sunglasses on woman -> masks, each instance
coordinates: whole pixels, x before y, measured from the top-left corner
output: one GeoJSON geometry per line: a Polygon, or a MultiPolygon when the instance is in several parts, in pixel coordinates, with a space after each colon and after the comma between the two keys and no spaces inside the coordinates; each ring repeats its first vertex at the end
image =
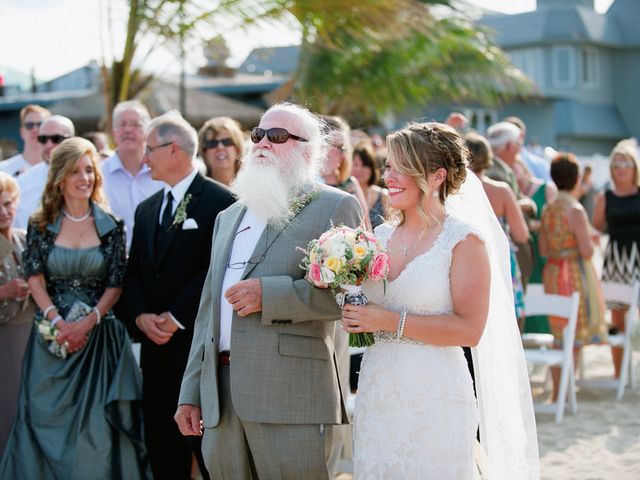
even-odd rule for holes
{"type": "Polygon", "coordinates": [[[38,135],[37,138],[38,142],[42,144],[46,144],[48,140],[52,140],[50,141],[55,144],[59,144],[66,139],[70,137],[67,136],[58,134],[53,134],[55,135],[38,135]]]}
{"type": "Polygon", "coordinates": [[[220,143],[224,146],[227,147],[234,146],[234,141],[230,138],[222,138],[224,139],[216,140],[217,139],[208,140],[204,141],[203,145],[203,149],[205,150],[215,148],[217,148],[220,143]]]}
{"type": "Polygon", "coordinates": [[[308,140],[293,134],[282,128],[271,128],[266,130],[258,127],[251,129],[251,141],[256,144],[264,138],[265,134],[270,142],[276,144],[281,144],[287,142],[290,138],[302,142],[307,142],[308,140]]]}

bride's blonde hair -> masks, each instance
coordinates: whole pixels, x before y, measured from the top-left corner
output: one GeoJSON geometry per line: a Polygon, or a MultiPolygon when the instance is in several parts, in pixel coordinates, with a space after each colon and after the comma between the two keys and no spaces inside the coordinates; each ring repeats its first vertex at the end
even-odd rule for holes
{"type": "MultiPolygon", "coordinates": [[[[418,211],[428,224],[432,221],[423,207],[425,195],[431,195],[431,189],[427,181],[428,177],[439,169],[444,168],[446,172],[446,176],[438,191],[439,202],[444,203],[448,196],[456,193],[465,179],[467,171],[468,151],[461,136],[451,126],[434,122],[409,124],[406,128],[390,134],[387,138],[388,155],[393,157],[395,161],[395,166],[399,172],[414,178],[420,190],[420,201],[418,207],[418,211]]],[[[399,224],[404,223],[404,213],[399,212],[399,224]]]]}

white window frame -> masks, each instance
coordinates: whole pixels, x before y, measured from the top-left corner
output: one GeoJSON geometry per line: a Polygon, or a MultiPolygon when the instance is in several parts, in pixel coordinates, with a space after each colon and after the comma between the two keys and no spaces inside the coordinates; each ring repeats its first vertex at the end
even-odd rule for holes
{"type": "Polygon", "coordinates": [[[552,78],[553,86],[557,88],[571,88],[576,86],[576,52],[574,47],[569,45],[565,45],[563,46],[556,46],[552,47],[552,78]],[[567,59],[568,63],[568,79],[563,79],[559,78],[560,64],[560,54],[567,51],[568,55],[567,59]]]}
{"type": "Polygon", "coordinates": [[[525,74],[534,84],[540,88],[544,88],[544,65],[543,52],[542,48],[528,48],[526,49],[518,49],[507,52],[513,65],[525,74]]]}
{"type": "Polygon", "coordinates": [[[459,110],[469,119],[469,126],[483,135],[491,125],[497,123],[498,114],[495,109],[477,108],[464,108],[459,110]],[[488,117],[488,122],[485,122],[485,117],[488,117]]]}
{"type": "Polygon", "coordinates": [[[600,84],[600,64],[599,62],[600,58],[598,49],[586,46],[581,48],[581,57],[580,55],[581,67],[580,71],[581,77],[581,82],[586,88],[597,89],[600,84]],[[586,67],[588,66],[585,61],[587,57],[591,57],[593,72],[593,79],[589,79],[585,78],[586,67]]]}

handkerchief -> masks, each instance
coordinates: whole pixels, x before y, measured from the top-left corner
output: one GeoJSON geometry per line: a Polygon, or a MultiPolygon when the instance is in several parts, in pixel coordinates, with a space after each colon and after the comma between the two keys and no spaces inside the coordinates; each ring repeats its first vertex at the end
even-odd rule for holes
{"type": "Polygon", "coordinates": [[[191,218],[186,218],[182,224],[182,230],[185,230],[198,229],[199,227],[195,219],[191,218]]]}

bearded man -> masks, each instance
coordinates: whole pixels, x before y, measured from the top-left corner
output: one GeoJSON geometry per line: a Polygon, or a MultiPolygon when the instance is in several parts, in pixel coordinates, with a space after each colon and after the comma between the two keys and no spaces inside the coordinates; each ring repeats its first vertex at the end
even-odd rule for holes
{"type": "Polygon", "coordinates": [[[326,145],[319,119],[304,108],[291,104],[278,104],[267,111],[250,136],[254,144],[232,186],[239,201],[218,216],[214,227],[211,262],[201,299],[188,364],[184,375],[175,419],[183,435],[203,435],[201,450],[212,479],[233,478],[330,479],[326,454],[330,451],[331,425],[348,423],[344,399],[341,394],[333,341],[335,323],[341,312],[329,290],[313,288],[304,278],[304,271],[298,266],[303,255],[299,249],[334,225],[356,226],[362,222],[361,208],[353,196],[315,182],[326,145]]]}

